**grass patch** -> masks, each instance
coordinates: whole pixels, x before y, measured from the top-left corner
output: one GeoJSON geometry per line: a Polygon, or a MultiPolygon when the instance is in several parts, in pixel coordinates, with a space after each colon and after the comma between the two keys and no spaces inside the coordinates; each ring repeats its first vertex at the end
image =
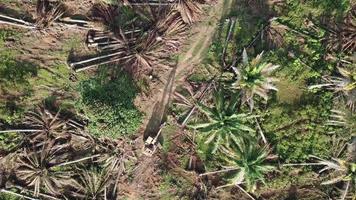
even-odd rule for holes
{"type": "Polygon", "coordinates": [[[89,130],[93,135],[102,135],[112,137],[114,138],[121,135],[129,135],[136,132],[142,120],[142,115],[136,108],[133,102],[138,90],[134,84],[132,79],[126,74],[122,72],[116,77],[110,79],[107,71],[102,70],[100,74],[96,77],[83,81],[79,85],[79,91],[81,95],[80,99],[76,105],[77,109],[85,114],[90,119],[89,130]]]}

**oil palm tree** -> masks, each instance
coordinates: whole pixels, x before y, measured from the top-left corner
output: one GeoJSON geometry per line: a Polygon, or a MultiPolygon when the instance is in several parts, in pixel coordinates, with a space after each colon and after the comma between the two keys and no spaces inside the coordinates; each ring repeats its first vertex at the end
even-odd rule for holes
{"type": "MultiPolygon", "coordinates": [[[[159,66],[166,68],[168,67],[160,62],[159,62],[161,58],[165,58],[178,49],[181,43],[180,41],[186,32],[186,27],[182,20],[179,16],[171,14],[175,12],[169,12],[168,16],[164,16],[158,21],[148,30],[143,35],[140,31],[136,33],[136,29],[131,29],[128,31],[122,28],[118,28],[116,32],[110,36],[106,35],[105,37],[111,39],[105,43],[105,51],[103,51],[103,55],[77,62],[70,63],[70,66],[76,70],[77,72],[95,67],[102,64],[115,63],[121,64],[125,69],[135,77],[138,77],[143,74],[148,74],[152,72],[154,68],[159,66]]],[[[92,34],[88,34],[88,41],[94,40],[92,34]]],[[[102,38],[100,35],[96,38],[102,38]]]]}
{"type": "Polygon", "coordinates": [[[256,190],[258,182],[265,183],[265,174],[275,169],[274,167],[266,163],[267,158],[268,160],[269,151],[267,147],[260,147],[252,142],[251,141],[247,141],[228,147],[223,147],[221,153],[222,158],[228,166],[225,166],[223,170],[213,172],[209,172],[201,175],[205,175],[219,173],[227,173],[227,178],[228,184],[219,187],[219,188],[231,186],[236,186],[244,192],[250,197],[254,199],[248,192],[252,192],[252,193],[256,190]],[[244,189],[240,186],[242,185],[247,189],[244,189]]]}
{"type": "Polygon", "coordinates": [[[23,123],[20,126],[25,128],[17,129],[0,131],[0,132],[13,132],[24,133],[25,138],[28,144],[40,143],[48,139],[52,139],[56,140],[61,139],[65,139],[69,137],[71,133],[76,132],[77,128],[71,125],[68,120],[64,120],[62,116],[60,116],[60,110],[55,114],[45,108],[45,107],[41,105],[37,107],[32,111],[28,111],[25,115],[23,123]]]}
{"type": "Polygon", "coordinates": [[[229,178],[229,182],[235,185],[244,184],[249,192],[254,192],[256,188],[259,181],[265,183],[264,175],[268,172],[273,170],[274,168],[273,166],[266,164],[266,160],[268,156],[269,152],[267,147],[260,148],[255,144],[249,142],[245,142],[235,146],[237,148],[230,149],[226,149],[222,152],[226,152],[224,160],[229,164],[230,168],[234,166],[239,169],[237,173],[235,173],[229,178]]]}
{"type": "Polygon", "coordinates": [[[338,67],[338,71],[341,76],[324,76],[323,78],[325,82],[326,83],[309,86],[309,89],[320,88],[325,87],[344,97],[347,106],[353,111],[356,109],[356,71],[351,69],[347,69],[338,67]]]}
{"type": "Polygon", "coordinates": [[[134,154],[130,148],[130,146],[126,144],[124,140],[119,138],[119,139],[114,140],[109,138],[99,138],[96,142],[96,152],[100,154],[101,155],[99,159],[96,161],[104,163],[103,166],[107,167],[109,171],[119,172],[123,172],[125,162],[126,162],[131,158],[135,158],[134,154]]]}
{"type": "Polygon", "coordinates": [[[79,177],[73,186],[73,190],[69,191],[69,196],[75,199],[95,199],[99,200],[110,199],[116,199],[116,194],[113,194],[111,191],[113,185],[113,178],[108,170],[100,170],[93,168],[88,170],[79,169],[78,173],[79,177]]]}
{"type": "Polygon", "coordinates": [[[202,123],[191,126],[193,128],[198,130],[204,134],[205,143],[212,147],[212,152],[215,153],[218,148],[221,144],[227,144],[233,142],[240,143],[242,138],[249,138],[253,135],[255,131],[248,125],[249,121],[255,117],[251,115],[243,113],[237,114],[238,96],[234,93],[228,102],[228,97],[224,96],[224,89],[220,88],[215,91],[213,97],[214,105],[213,107],[209,107],[198,102],[197,105],[198,109],[207,117],[207,121],[202,123]]]}
{"type": "Polygon", "coordinates": [[[48,146],[45,148],[43,148],[41,152],[35,152],[25,149],[22,154],[18,157],[17,162],[17,166],[15,170],[15,175],[17,180],[25,186],[33,189],[34,196],[37,197],[42,189],[43,190],[51,194],[56,196],[60,195],[64,191],[60,190],[63,189],[65,185],[71,185],[71,179],[68,174],[57,169],[55,169],[56,163],[58,159],[55,151],[48,149],[53,146],[48,146]]]}
{"type": "Polygon", "coordinates": [[[59,1],[55,2],[52,2],[48,0],[38,0],[37,3],[37,8],[36,12],[37,16],[36,21],[36,27],[40,29],[49,27],[55,21],[62,17],[65,13],[67,9],[65,5],[59,1]]]}
{"type": "Polygon", "coordinates": [[[278,65],[274,65],[271,63],[263,62],[262,60],[263,52],[251,61],[249,61],[247,53],[245,49],[244,49],[242,57],[242,65],[239,67],[234,69],[236,76],[231,86],[232,89],[240,91],[242,95],[242,103],[247,103],[252,111],[254,104],[254,96],[257,95],[264,99],[267,103],[268,97],[268,93],[271,89],[277,91],[277,89],[273,83],[278,80],[270,75],[280,66],[278,65]]]}
{"type": "MultiPolygon", "coordinates": [[[[340,199],[343,200],[348,196],[349,192],[353,193],[356,189],[356,164],[354,160],[348,160],[336,158],[332,158],[331,160],[324,159],[316,156],[311,155],[310,158],[316,159],[316,162],[310,163],[285,164],[283,166],[325,166],[318,172],[321,173],[326,172],[328,173],[326,177],[328,180],[322,182],[321,185],[331,185],[342,182],[344,183],[344,187],[340,199]]],[[[356,144],[350,144],[355,145],[356,144]]]]}
{"type": "Polygon", "coordinates": [[[336,92],[340,93],[344,96],[346,101],[346,105],[353,111],[356,109],[355,104],[356,106],[356,71],[353,71],[341,68],[338,68],[338,72],[340,73],[341,77],[330,77],[326,78],[327,81],[332,84],[330,88],[336,92]]]}

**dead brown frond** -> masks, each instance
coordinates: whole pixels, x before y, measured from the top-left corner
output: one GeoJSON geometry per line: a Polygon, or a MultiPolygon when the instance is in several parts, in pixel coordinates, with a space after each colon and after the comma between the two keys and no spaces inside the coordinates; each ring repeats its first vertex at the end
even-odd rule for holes
{"type": "Polygon", "coordinates": [[[335,22],[333,26],[329,28],[329,34],[325,40],[327,44],[327,49],[330,51],[343,52],[349,54],[353,54],[356,50],[356,6],[354,6],[349,12],[343,22],[338,24],[337,25],[335,22]]]}
{"type": "Polygon", "coordinates": [[[105,25],[109,27],[114,28],[117,26],[115,22],[116,22],[116,20],[119,15],[119,11],[117,6],[112,5],[108,5],[102,2],[100,3],[94,4],[91,11],[92,13],[92,17],[94,20],[98,20],[105,24],[105,25]]]}
{"type": "Polygon", "coordinates": [[[107,170],[99,170],[94,168],[92,169],[78,169],[77,174],[80,174],[78,178],[72,186],[72,189],[68,192],[71,199],[116,199],[114,179],[111,172],[107,170]]]}
{"type": "Polygon", "coordinates": [[[26,149],[22,152],[21,152],[16,161],[17,165],[16,169],[14,171],[17,182],[26,187],[33,188],[33,192],[36,197],[39,195],[40,191],[44,191],[57,196],[63,192],[61,189],[66,185],[70,185],[72,181],[69,175],[62,171],[55,170],[54,167],[57,163],[61,162],[60,158],[63,158],[64,153],[59,156],[59,152],[63,149],[59,148],[53,149],[53,143],[46,145],[39,151],[33,151],[26,149]]]}
{"type": "Polygon", "coordinates": [[[179,13],[173,11],[173,12],[169,13],[166,17],[162,19],[157,22],[155,30],[162,35],[160,37],[165,45],[164,49],[171,53],[176,52],[182,44],[182,42],[186,36],[188,27],[187,26],[179,15],[179,13]]]}
{"type": "Polygon", "coordinates": [[[202,13],[202,9],[200,4],[195,0],[176,0],[175,2],[174,9],[176,9],[180,14],[184,22],[188,24],[191,24],[199,20],[199,17],[202,13]]]}
{"type": "Polygon", "coordinates": [[[27,137],[31,143],[37,143],[45,141],[48,139],[55,139],[55,140],[68,137],[71,130],[71,127],[68,126],[65,120],[61,119],[60,112],[53,114],[42,106],[40,106],[33,110],[35,111],[29,111],[25,116],[24,125],[38,131],[26,134],[27,137]]]}
{"type": "Polygon", "coordinates": [[[288,28],[285,26],[276,22],[272,21],[271,21],[269,25],[263,30],[262,36],[262,40],[266,41],[267,44],[269,48],[278,48],[283,46],[284,42],[283,36],[287,31],[288,28]]]}
{"type": "Polygon", "coordinates": [[[60,18],[64,15],[67,10],[67,7],[61,2],[52,2],[48,0],[38,0],[37,3],[37,13],[36,26],[41,29],[46,28],[52,25],[52,23],[60,18]]]}

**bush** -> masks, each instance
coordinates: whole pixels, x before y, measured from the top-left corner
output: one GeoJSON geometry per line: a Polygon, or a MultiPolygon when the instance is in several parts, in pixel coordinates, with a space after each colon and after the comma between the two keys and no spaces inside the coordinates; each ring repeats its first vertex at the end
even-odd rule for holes
{"type": "Polygon", "coordinates": [[[84,81],[79,84],[79,89],[81,94],[81,98],[77,104],[77,108],[85,114],[90,119],[89,126],[89,131],[95,135],[103,135],[113,137],[125,134],[133,134],[138,128],[142,119],[142,114],[135,108],[133,101],[137,93],[137,89],[130,78],[126,74],[122,74],[113,79],[108,79],[107,73],[104,73],[100,76],[84,81]]]}

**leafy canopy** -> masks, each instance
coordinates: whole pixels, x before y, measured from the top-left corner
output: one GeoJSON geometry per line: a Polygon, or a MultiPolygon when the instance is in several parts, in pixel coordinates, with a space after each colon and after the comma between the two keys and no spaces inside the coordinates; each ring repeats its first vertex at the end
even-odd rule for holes
{"type": "Polygon", "coordinates": [[[236,185],[244,184],[249,192],[255,191],[258,182],[260,181],[263,183],[265,183],[264,175],[268,172],[273,170],[274,167],[265,163],[269,152],[266,146],[262,148],[253,143],[249,142],[244,142],[234,146],[234,148],[223,148],[223,159],[229,164],[229,168],[236,168],[236,170],[230,175],[228,179],[230,183],[236,185]]]}
{"type": "Polygon", "coordinates": [[[212,152],[215,153],[218,148],[221,144],[227,144],[232,141],[238,143],[244,138],[249,138],[253,135],[254,131],[248,124],[248,123],[254,116],[244,113],[237,114],[238,95],[234,94],[230,97],[230,100],[224,96],[224,89],[220,88],[215,91],[213,98],[213,107],[209,107],[198,102],[198,109],[207,116],[207,120],[208,121],[193,125],[192,128],[196,129],[205,134],[204,136],[205,144],[209,144],[212,148],[212,152]]]}
{"type": "Polygon", "coordinates": [[[273,83],[277,80],[270,75],[280,66],[278,65],[274,65],[271,63],[262,62],[263,52],[260,54],[249,63],[248,55],[245,49],[242,56],[243,60],[242,66],[234,69],[237,76],[233,83],[232,82],[231,88],[236,90],[240,90],[242,94],[242,103],[247,103],[252,110],[254,106],[254,96],[257,95],[264,99],[267,103],[268,97],[268,92],[271,90],[278,90],[273,83]]]}

